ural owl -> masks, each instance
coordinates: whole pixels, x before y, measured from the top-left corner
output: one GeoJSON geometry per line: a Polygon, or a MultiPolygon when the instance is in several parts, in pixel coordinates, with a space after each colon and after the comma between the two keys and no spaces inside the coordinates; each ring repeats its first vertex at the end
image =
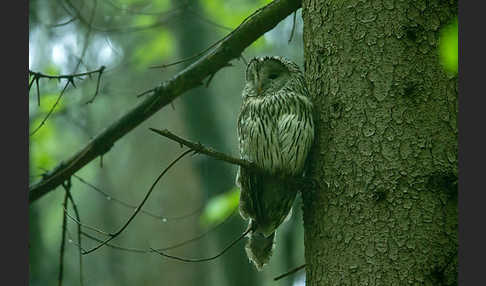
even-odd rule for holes
{"type": "Polygon", "coordinates": [[[245,219],[249,219],[249,239],[245,247],[248,258],[252,261],[259,271],[268,262],[273,251],[275,234],[277,228],[288,215],[296,196],[297,191],[291,182],[303,174],[305,162],[314,139],[314,128],[312,104],[309,98],[303,75],[296,64],[284,58],[278,57],[256,57],[249,62],[246,71],[246,83],[242,93],[243,101],[237,124],[240,154],[241,158],[251,161],[265,172],[255,171],[240,167],[237,174],[236,183],[240,188],[240,215],[245,219]]]}

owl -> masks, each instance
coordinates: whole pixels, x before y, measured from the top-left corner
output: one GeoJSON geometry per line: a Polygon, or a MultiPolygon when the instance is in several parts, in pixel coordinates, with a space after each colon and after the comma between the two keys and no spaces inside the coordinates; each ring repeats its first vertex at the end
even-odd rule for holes
{"type": "Polygon", "coordinates": [[[239,210],[242,217],[249,222],[248,240],[245,249],[249,260],[260,270],[267,264],[273,251],[276,230],[289,214],[297,193],[296,185],[291,183],[297,178],[302,177],[306,160],[314,138],[313,106],[309,98],[304,78],[298,66],[285,58],[275,57],[255,57],[248,63],[246,71],[246,82],[242,93],[243,101],[238,119],[237,126],[240,154],[241,158],[252,162],[260,168],[256,170],[240,167],[236,177],[236,184],[241,189],[239,210]]]}

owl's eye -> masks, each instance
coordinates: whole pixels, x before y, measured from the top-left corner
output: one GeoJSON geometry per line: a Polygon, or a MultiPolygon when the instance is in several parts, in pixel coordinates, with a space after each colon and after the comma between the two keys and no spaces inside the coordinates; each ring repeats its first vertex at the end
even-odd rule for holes
{"type": "Polygon", "coordinates": [[[276,79],[278,76],[278,74],[274,73],[273,73],[269,75],[269,78],[272,79],[276,79]]]}

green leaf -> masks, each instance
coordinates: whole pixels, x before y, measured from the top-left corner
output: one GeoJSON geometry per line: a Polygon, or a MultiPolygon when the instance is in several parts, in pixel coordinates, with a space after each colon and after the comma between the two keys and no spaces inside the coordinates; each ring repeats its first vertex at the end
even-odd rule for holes
{"type": "Polygon", "coordinates": [[[445,71],[452,74],[457,74],[458,70],[458,22],[456,17],[450,24],[441,29],[440,35],[439,46],[439,51],[440,61],[445,71]]]}
{"type": "Polygon", "coordinates": [[[219,223],[223,221],[238,207],[239,201],[239,195],[240,193],[239,188],[235,187],[229,191],[210,199],[205,208],[202,215],[200,220],[201,224],[205,227],[209,227],[219,223]]]}

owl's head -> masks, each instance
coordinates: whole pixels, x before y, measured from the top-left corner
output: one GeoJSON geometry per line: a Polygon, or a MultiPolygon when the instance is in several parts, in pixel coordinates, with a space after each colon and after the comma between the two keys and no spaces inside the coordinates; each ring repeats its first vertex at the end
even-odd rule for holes
{"type": "Polygon", "coordinates": [[[281,89],[291,78],[292,74],[299,71],[298,66],[286,59],[279,57],[254,57],[248,64],[246,71],[246,83],[251,90],[253,91],[251,96],[264,96],[273,94],[281,89]]]}

